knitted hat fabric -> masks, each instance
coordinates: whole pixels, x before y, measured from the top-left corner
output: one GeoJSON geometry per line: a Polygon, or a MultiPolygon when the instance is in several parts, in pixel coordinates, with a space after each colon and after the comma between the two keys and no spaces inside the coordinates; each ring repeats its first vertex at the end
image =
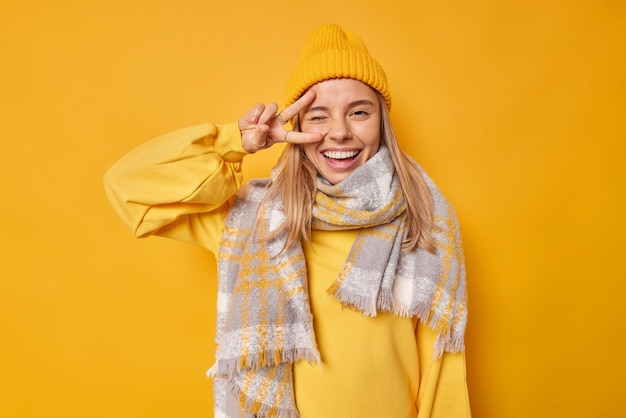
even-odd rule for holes
{"type": "Polygon", "coordinates": [[[344,30],[336,24],[327,24],[317,29],[310,37],[301,53],[295,70],[288,81],[286,89],[286,106],[293,104],[307,89],[319,82],[330,79],[347,78],[358,80],[377,90],[384,98],[388,109],[391,109],[391,99],[387,79],[382,67],[369,53],[364,43],[360,37],[352,32],[344,30]]]}

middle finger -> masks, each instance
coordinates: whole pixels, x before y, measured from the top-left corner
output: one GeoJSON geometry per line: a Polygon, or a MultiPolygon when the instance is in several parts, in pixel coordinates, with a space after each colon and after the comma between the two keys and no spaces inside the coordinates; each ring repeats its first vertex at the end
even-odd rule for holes
{"type": "Polygon", "coordinates": [[[263,124],[268,124],[271,119],[275,116],[278,109],[278,107],[276,103],[270,103],[270,104],[266,106],[258,120],[258,123],[263,124]]]}

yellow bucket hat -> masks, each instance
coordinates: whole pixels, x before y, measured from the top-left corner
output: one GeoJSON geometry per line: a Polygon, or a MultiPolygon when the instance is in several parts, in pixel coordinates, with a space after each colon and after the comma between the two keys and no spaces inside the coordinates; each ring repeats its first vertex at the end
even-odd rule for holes
{"type": "Polygon", "coordinates": [[[391,109],[391,99],[387,79],[383,69],[380,65],[369,53],[364,43],[360,37],[352,32],[344,30],[336,24],[327,24],[317,29],[310,37],[301,53],[295,70],[288,81],[286,89],[286,106],[292,105],[308,88],[319,82],[330,79],[341,78],[349,78],[363,82],[381,93],[385,100],[388,109],[391,109]]]}

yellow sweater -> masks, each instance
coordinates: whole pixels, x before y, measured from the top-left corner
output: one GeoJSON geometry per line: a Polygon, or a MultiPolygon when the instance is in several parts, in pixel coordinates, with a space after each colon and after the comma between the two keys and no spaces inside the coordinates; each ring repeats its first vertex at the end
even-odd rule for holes
{"type": "MultiPolygon", "coordinates": [[[[313,231],[312,243],[303,247],[307,264],[311,304],[316,338],[322,362],[321,367],[302,362],[294,364],[294,380],[296,403],[303,418],[337,418],[471,417],[466,384],[464,354],[445,354],[436,360],[432,357],[436,334],[420,322],[386,313],[370,318],[342,306],[326,292],[344,262],[357,231],[313,231]]],[[[228,212],[230,199],[242,185],[241,163],[247,153],[241,146],[241,137],[236,124],[220,125],[207,123],[161,136],[133,150],[117,162],[105,175],[105,188],[111,204],[136,237],[158,235],[196,244],[216,253],[224,220],[228,212]]]]}

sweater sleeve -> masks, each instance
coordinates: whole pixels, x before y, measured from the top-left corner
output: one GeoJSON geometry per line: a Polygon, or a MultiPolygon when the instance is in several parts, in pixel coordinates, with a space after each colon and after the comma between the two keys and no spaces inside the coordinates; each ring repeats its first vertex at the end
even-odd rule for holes
{"type": "Polygon", "coordinates": [[[199,245],[215,253],[229,204],[229,200],[241,186],[243,179],[241,168],[243,158],[247,153],[242,147],[239,129],[236,123],[224,125],[205,123],[158,137],[136,148],[123,157],[108,170],[104,177],[105,190],[111,205],[136,238],[156,235],[175,239],[199,245]]]}
{"type": "Polygon", "coordinates": [[[471,418],[471,413],[466,378],[465,352],[451,354],[446,352],[438,359],[433,358],[434,346],[437,334],[419,321],[417,328],[417,334],[420,368],[420,382],[417,405],[418,413],[418,418],[471,418]]]}

